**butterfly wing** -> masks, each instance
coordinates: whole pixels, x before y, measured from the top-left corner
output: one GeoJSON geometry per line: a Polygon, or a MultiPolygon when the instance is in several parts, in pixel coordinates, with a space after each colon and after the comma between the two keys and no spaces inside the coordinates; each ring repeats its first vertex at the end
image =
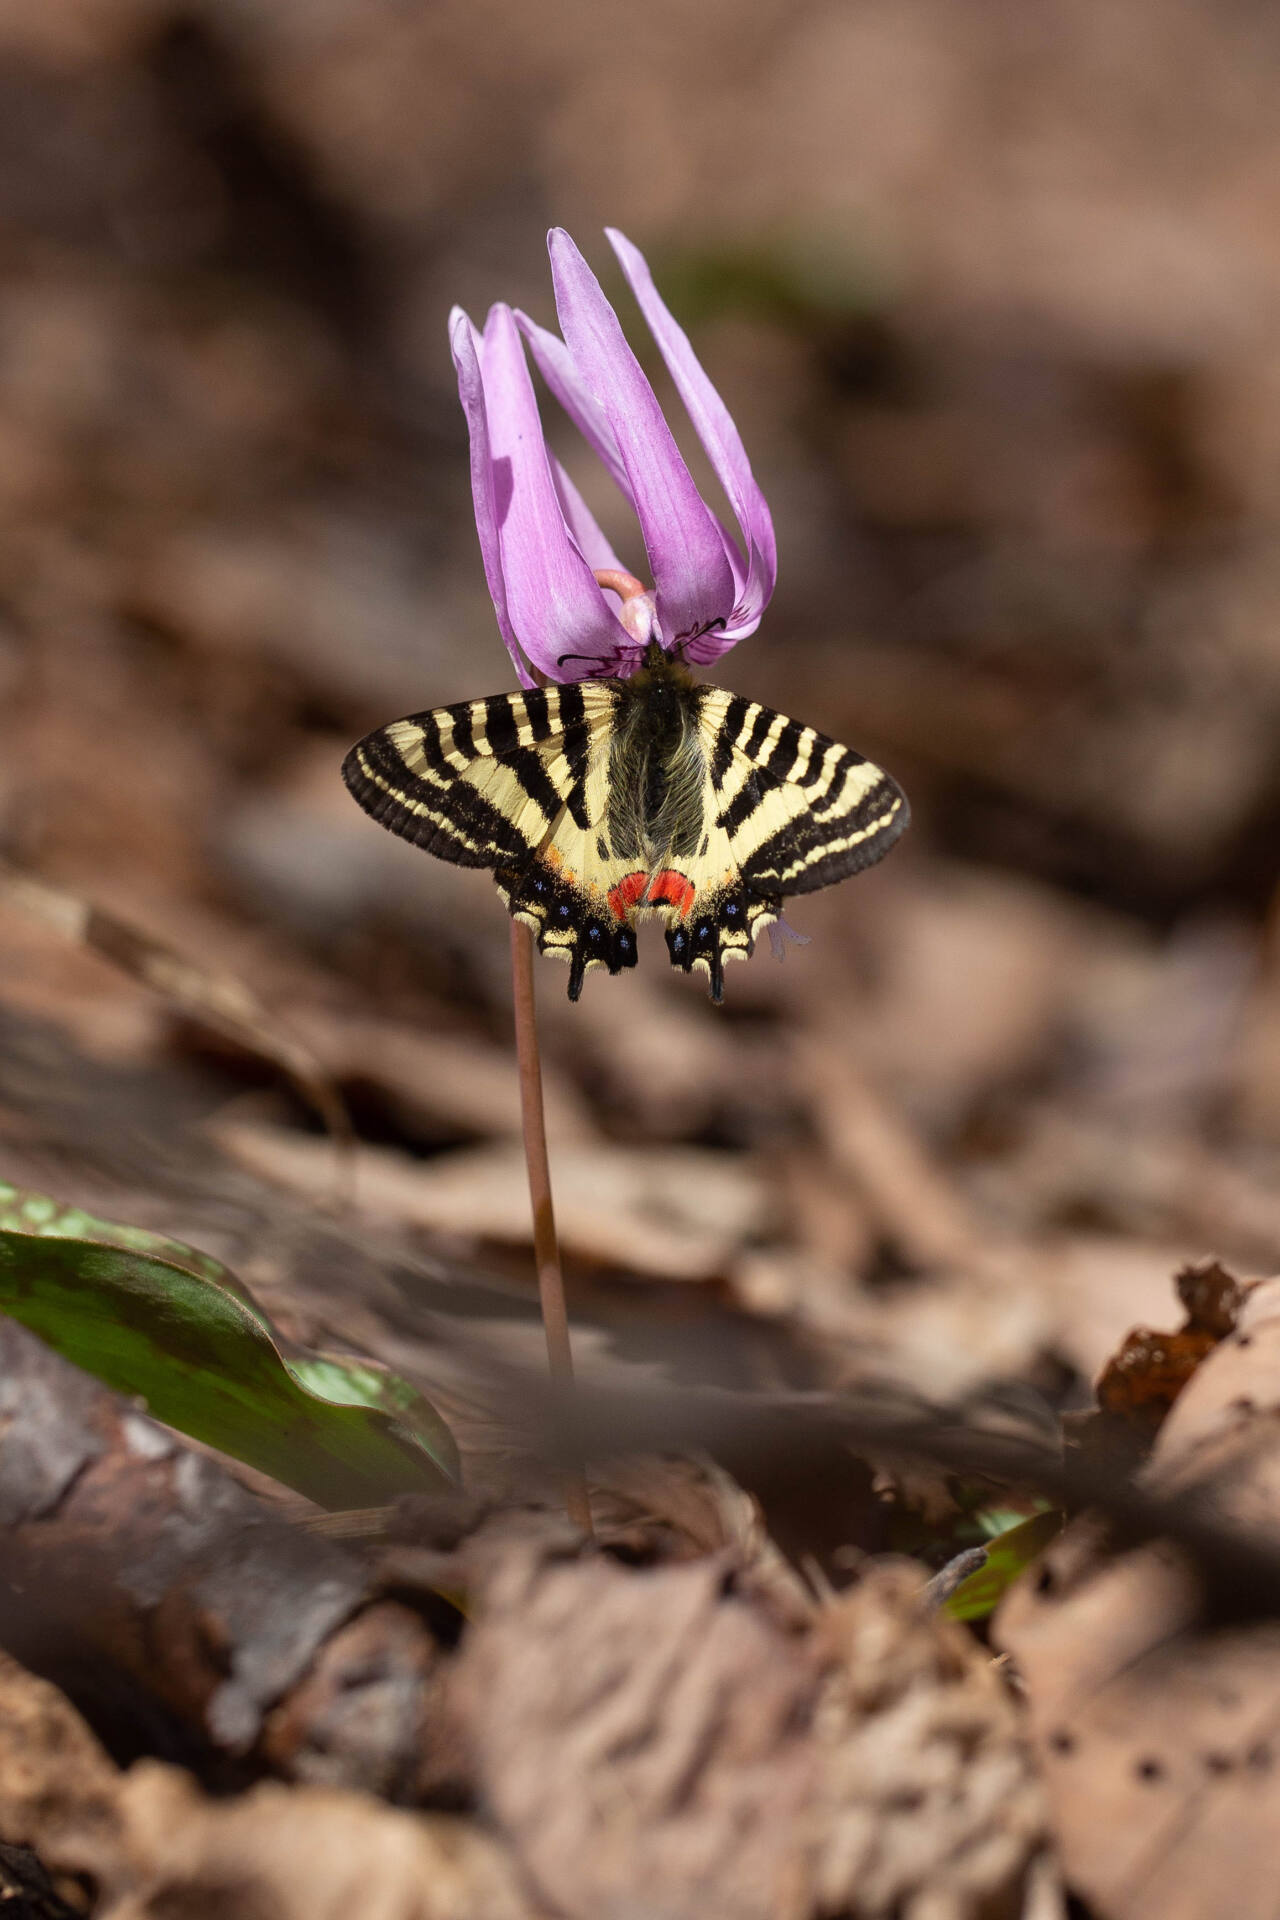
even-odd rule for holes
{"type": "Polygon", "coordinates": [[[783,897],[832,885],[881,859],[909,824],[909,809],[904,793],[880,768],[813,729],[717,687],[702,690],[698,721],[706,766],[705,833],[694,872],[695,894],[685,913],[668,915],[667,941],[674,966],[707,972],[714,1000],[721,997],[724,960],[749,957],[757,934],[780,916],[783,897]]]}
{"type": "Polygon", "coordinates": [[[569,997],[578,998],[586,970],[600,965],[615,973],[636,963],[635,915],[620,887],[634,863],[612,858],[601,824],[606,815],[609,750],[618,695],[614,682],[595,681],[494,696],[416,714],[376,730],[350,750],[342,770],[353,797],[377,822],[424,850],[455,864],[491,869],[510,912],[533,929],[541,951],[563,955],[570,963],[569,997]]]}
{"type": "Polygon", "coordinates": [[[725,832],[747,885],[783,896],[817,890],[855,874],[882,858],[909,824],[909,807],[902,790],[879,767],[819,732],[773,711],[715,689],[715,700],[704,707],[703,725],[716,727],[717,744],[711,755],[710,776],[718,798],[717,824],[725,832]]]}
{"type": "Polygon", "coordinates": [[[757,934],[779,916],[784,896],[832,884],[881,858],[908,823],[907,802],[895,783],[872,764],[812,729],[718,688],[688,686],[693,789],[672,844],[632,824],[644,814],[646,779],[616,754],[623,683],[599,680],[497,696],[420,713],[376,730],[349,752],[342,773],[360,806],[388,829],[448,862],[491,869],[510,913],[532,927],[542,952],[560,954],[570,962],[569,998],[578,999],[586,971],[600,965],[615,973],[636,963],[636,920],[646,912],[662,915],[673,965],[706,972],[714,1000],[722,998],[724,960],[749,957],[757,934]]]}

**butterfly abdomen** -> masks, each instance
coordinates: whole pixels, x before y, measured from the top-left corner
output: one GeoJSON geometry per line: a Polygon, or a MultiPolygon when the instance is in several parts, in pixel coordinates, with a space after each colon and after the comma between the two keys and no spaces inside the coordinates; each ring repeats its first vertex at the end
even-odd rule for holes
{"type": "Polygon", "coordinates": [[[609,782],[606,818],[609,850],[617,858],[638,860],[651,870],[660,867],[665,859],[695,855],[702,836],[705,761],[700,742],[698,720],[700,693],[683,669],[657,667],[619,684],[617,721],[609,752],[609,782]]]}

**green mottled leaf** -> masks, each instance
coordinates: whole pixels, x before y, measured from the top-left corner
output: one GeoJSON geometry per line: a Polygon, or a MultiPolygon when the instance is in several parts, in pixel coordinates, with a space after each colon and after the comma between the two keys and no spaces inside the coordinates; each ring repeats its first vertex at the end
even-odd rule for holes
{"type": "Polygon", "coordinates": [[[1038,1495],[1029,1495],[1015,1501],[1011,1496],[1007,1503],[985,1505],[973,1512],[972,1520],[984,1544],[989,1542],[1021,1525],[1025,1521],[1052,1510],[1050,1502],[1038,1495]]]}
{"type": "Polygon", "coordinates": [[[1010,1585],[1050,1543],[1061,1529],[1064,1517],[1058,1510],[1041,1511],[998,1534],[988,1545],[986,1562],[958,1586],[944,1604],[944,1610],[955,1619],[969,1621],[984,1618],[993,1611],[1010,1585]]]}
{"type": "Polygon", "coordinates": [[[447,1427],[415,1387],[372,1360],[305,1350],[286,1340],[233,1274],[210,1255],[143,1229],[107,1222],[48,1198],[0,1184],[0,1308],[116,1391],[143,1398],[154,1417],[263,1471],[329,1508],[378,1504],[401,1492],[438,1490],[458,1479],[458,1453],[447,1427]]]}

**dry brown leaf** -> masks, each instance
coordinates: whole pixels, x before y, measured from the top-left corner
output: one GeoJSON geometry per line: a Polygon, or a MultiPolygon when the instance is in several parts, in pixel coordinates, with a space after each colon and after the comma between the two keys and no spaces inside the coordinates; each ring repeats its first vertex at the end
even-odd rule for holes
{"type": "Polygon", "coordinates": [[[1070,1362],[1086,1380],[1094,1380],[1134,1325],[1159,1325],[1175,1315],[1169,1279],[1185,1258],[1185,1246],[1097,1234],[1076,1234],[1068,1239],[1037,1247],[1022,1271],[1024,1283],[1030,1282],[1048,1320],[1044,1343],[1070,1362]]]}
{"type": "MultiPolygon", "coordinates": [[[[1067,1881],[1111,1920],[1202,1920],[1229,1900],[1233,1920],[1270,1920],[1275,1911],[1275,1834],[1280,1818],[1280,1626],[1270,1623],[1207,1636],[1194,1628],[1198,1588],[1187,1566],[1157,1545],[1114,1559],[1099,1555],[1096,1528],[1079,1521],[1008,1598],[996,1622],[997,1638],[1019,1661],[1067,1881]]],[[[1164,1421],[1147,1474],[1153,1488],[1170,1494],[1211,1483],[1224,1514],[1276,1537],[1280,1482],[1280,1280],[1258,1285],[1240,1311],[1236,1328],[1200,1364],[1164,1421]]]]}
{"type": "Polygon", "coordinates": [[[956,1920],[993,1910],[1016,1893],[1043,1832],[1043,1803],[1013,1706],[986,1656],[959,1626],[921,1608],[921,1571],[908,1562],[876,1564],[859,1584],[827,1609],[815,1632],[815,1645],[833,1656],[815,1722],[822,1755],[814,1816],[816,1903],[819,1913],[919,1916],[919,1920],[956,1920]]]}
{"type": "Polygon", "coordinates": [[[1015,1152],[983,1168],[974,1185],[983,1198],[1028,1229],[1045,1220],[1083,1217],[1101,1220],[1119,1248],[1126,1236],[1137,1251],[1156,1242],[1172,1250],[1172,1265],[1185,1258],[1188,1248],[1212,1249],[1242,1265],[1269,1263],[1280,1236],[1280,1211],[1274,1161],[1270,1156],[1231,1156],[1207,1144],[1193,1131],[1123,1124],[1096,1114],[1083,1117],[1062,1101],[1040,1103],[1022,1117],[1022,1144],[1015,1152]]]}
{"type": "Polygon", "coordinates": [[[733,1588],[725,1559],[630,1573],[602,1561],[554,1562],[509,1552],[491,1573],[455,1674],[454,1708],[471,1726],[479,1775],[496,1819],[542,1894],[571,1920],[607,1913],[679,1920],[792,1920],[818,1914],[947,1916],[949,1920],[990,1912],[1015,1890],[1039,1841],[1041,1807],[1013,1712],[984,1655],[960,1629],[923,1613],[919,1568],[882,1564],[851,1594],[831,1604],[810,1634],[796,1634],[733,1588]]]}
{"type": "MultiPolygon", "coordinates": [[[[334,977],[274,939],[247,936],[245,930],[204,906],[197,910],[159,895],[137,900],[125,888],[112,909],[0,862],[0,905],[11,904],[63,941],[112,964],[194,1021],[214,1029],[249,1052],[275,1060],[318,1106],[325,1087],[332,1105],[335,1084],[348,1080],[374,1083],[412,1128],[427,1122],[482,1136],[519,1134],[520,1110],[513,1051],[461,1032],[443,1032],[364,1010],[334,977]],[[186,955],[199,952],[199,965],[186,955]]],[[[585,1103],[571,1082],[550,1063],[544,1071],[544,1098],[550,1137],[581,1140],[595,1134],[585,1103]]],[[[147,1006],[128,1001],[135,1039],[144,1029],[147,1006]]],[[[104,997],[100,966],[88,979],[94,1002],[104,997]]],[[[428,1011],[440,1023],[448,1017],[428,1003],[428,1011]]],[[[32,971],[47,971],[48,962],[32,961],[32,971]]]]}
{"type": "Polygon", "coordinates": [[[1262,947],[1261,962],[1243,1013],[1237,1038],[1235,1068],[1237,1110],[1246,1132],[1280,1144],[1280,945],[1275,938],[1280,921],[1274,901],[1271,910],[1271,936],[1262,947]]]}
{"type": "Polygon", "coordinates": [[[748,1248],[735,1262],[730,1276],[735,1295],[750,1311],[791,1319],[817,1340],[832,1383],[848,1384],[871,1377],[898,1381],[941,1402],[964,1396],[991,1379],[1024,1374],[1039,1353],[1053,1346],[1055,1311],[1049,1297],[1025,1283],[1040,1265],[1034,1253],[1019,1261],[1003,1253],[975,1273],[947,1274],[888,1290],[866,1287],[846,1274],[786,1248],[748,1248]]]}
{"type": "Polygon", "coordinates": [[[869,1081],[847,1044],[833,1044],[833,1031],[825,1027],[812,1029],[800,1047],[799,1073],[814,1105],[817,1125],[832,1164],[854,1183],[881,1232],[911,1262],[925,1270],[983,1266],[993,1238],[893,1106],[869,1081]]]}
{"type": "Polygon", "coordinates": [[[118,1800],[124,1840],[118,1896],[105,1905],[100,1920],[243,1920],[259,1914],[272,1920],[466,1920],[536,1920],[538,1909],[528,1901],[502,1848],[472,1822],[440,1816],[414,1816],[386,1808],[366,1796],[313,1787],[287,1788],[269,1782],[232,1801],[210,1801],[177,1769],[142,1761],[122,1779],[118,1800]]]}
{"type": "MultiPolygon", "coordinates": [[[[563,1250],[587,1260],[679,1280],[701,1280],[722,1272],[743,1241],[762,1224],[766,1204],[760,1184],[735,1156],[693,1148],[628,1150],[603,1146],[564,1146],[552,1155],[556,1218],[563,1250]]],[[[355,1155],[355,1189],[360,1209],[434,1232],[524,1245],[532,1233],[525,1162],[519,1146],[496,1145],[453,1152],[422,1163],[391,1149],[360,1147],[355,1155]]],[[[256,1173],[306,1194],[323,1195],[328,1175],[315,1139],[283,1129],[239,1121],[216,1126],[217,1141],[229,1154],[256,1173]]]]}
{"type": "Polygon", "coordinates": [[[1026,1894],[1019,1920],[1069,1920],[1066,1889],[1063,1884],[1059,1866],[1052,1854],[1046,1851],[1033,1862],[1028,1878],[1026,1894]]]}
{"type": "Polygon", "coordinates": [[[803,1623],[812,1614],[812,1597],[768,1533],[758,1501],[712,1460],[638,1455],[609,1460],[591,1472],[591,1501],[597,1539],[614,1547],[630,1545],[659,1559],[675,1561],[731,1552],[736,1570],[746,1574],[754,1591],[768,1592],[778,1609],[803,1623]]]}
{"type": "Polygon", "coordinates": [[[89,1875],[102,1890],[97,1920],[244,1920],[260,1915],[280,1920],[499,1920],[537,1920],[501,1847],[473,1823],[439,1816],[416,1816],[386,1808],[367,1795],[314,1787],[260,1786],[235,1799],[210,1800],[178,1769],[145,1760],[121,1774],[61,1693],[0,1654],[0,1839],[33,1848],[54,1872],[89,1875]]]}
{"type": "Polygon", "coordinates": [[[87,1726],[57,1687],[30,1674],[6,1654],[0,1653],[0,1834],[7,1842],[34,1846],[48,1865],[68,1871],[101,1872],[120,1845],[117,1770],[87,1726]]]}
{"type": "Polygon", "coordinates": [[[912,1112],[950,1122],[985,1087],[1020,1072],[1042,1053],[1079,974],[1082,956],[1095,950],[1108,924],[1027,880],[937,859],[909,885],[886,889],[881,909],[866,931],[879,967],[873,1008],[858,1021],[858,1042],[869,1070],[907,1099],[912,1112]]]}
{"type": "Polygon", "coordinates": [[[1234,1517],[1280,1536],[1279,1506],[1274,1499],[1258,1498],[1280,1466],[1280,1277],[1255,1284],[1238,1307],[1232,1329],[1191,1379],[1165,1421],[1153,1461],[1153,1476],[1164,1489],[1182,1486],[1223,1464],[1237,1469],[1219,1495],[1234,1517]]]}
{"type": "Polygon", "coordinates": [[[1121,1421],[1140,1436],[1152,1436],[1207,1355],[1234,1330],[1250,1290],[1216,1260],[1206,1260],[1182,1269],[1175,1278],[1185,1324],[1174,1332],[1141,1327],[1131,1330],[1101,1372],[1096,1390],[1100,1414],[1109,1422],[1121,1421]]]}
{"type": "MultiPolygon", "coordinates": [[[[425,1119],[480,1136],[518,1136],[521,1128],[520,1100],[513,1048],[503,1049],[470,1037],[410,1027],[399,1021],[367,1017],[332,1006],[312,1005],[293,1009],[290,1020],[333,1078],[371,1082],[387,1095],[391,1106],[413,1126],[425,1119]]],[[[544,1063],[543,1086],[548,1136],[554,1142],[579,1142],[593,1138],[595,1131],[584,1101],[564,1075],[544,1063]]]]}
{"type": "Polygon", "coordinates": [[[157,1058],[172,1027],[171,1011],[159,998],[116,970],[105,968],[97,957],[29,915],[6,915],[0,947],[0,990],[7,1011],[48,1022],[67,1035],[89,1060],[130,1064],[157,1058]]]}
{"type": "Polygon", "coordinates": [[[351,1143],[350,1122],[336,1086],[309,1049],[289,1032],[287,1021],[263,1006],[246,984],[229,973],[209,967],[129,921],[99,907],[82,896],[0,860],[0,903],[30,914],[72,942],[81,945],[162,996],[170,1005],[224,1033],[278,1066],[322,1119],[334,1142],[346,1151],[351,1143]]]}
{"type": "Polygon", "coordinates": [[[1086,1548],[1083,1569],[1072,1566],[1082,1546],[1079,1536],[1064,1543],[1005,1605],[998,1622],[998,1640],[1015,1655],[1026,1686],[1032,1728],[1049,1797],[1052,1827],[1068,1883],[1111,1920],[1198,1920],[1217,1911],[1228,1887],[1232,1920],[1270,1920],[1275,1911],[1274,1835],[1280,1815],[1280,1788],[1276,1768],[1280,1730],[1280,1634],[1273,1626],[1220,1636],[1209,1642],[1185,1629],[1195,1609],[1195,1587],[1183,1570],[1151,1548],[1099,1570],[1086,1548]]]}
{"type": "Polygon", "coordinates": [[[732,1914],[744,1920],[798,1920],[810,1910],[800,1824],[816,1786],[816,1754],[809,1734],[818,1676],[798,1645],[742,1600],[724,1599],[724,1560],[627,1573],[603,1560],[547,1565],[534,1554],[507,1553],[493,1572],[455,1674],[455,1708],[471,1732],[481,1785],[496,1818],[543,1897],[566,1916],[661,1914],[665,1920],[732,1914]]]}
{"type": "Polygon", "coordinates": [[[1097,927],[1098,934],[1069,974],[1069,999],[1058,1017],[1076,1060],[1075,1080],[1091,1112],[1131,1129],[1144,1122],[1168,1133],[1180,1131],[1225,1090],[1230,1048],[1239,1024],[1250,967],[1250,941],[1247,932],[1233,921],[1190,920],[1159,941],[1117,919],[1097,927]]]}
{"type": "Polygon", "coordinates": [[[772,1165],[788,1227],[788,1236],[812,1265],[846,1277],[871,1270],[877,1247],[876,1226],[866,1202],[849,1182],[833,1177],[831,1169],[807,1142],[778,1157],[772,1165]]]}
{"type": "Polygon", "coordinates": [[[696,1135],[726,1093],[741,1092],[747,1052],[741,1036],[705,1018],[702,1002],[672,991],[658,970],[667,956],[645,949],[636,973],[603,989],[602,980],[575,1005],[568,1004],[553,973],[550,988],[541,994],[539,1017],[552,1042],[552,1057],[577,1062],[590,1058],[591,1083],[598,1099],[627,1113],[630,1125],[642,1136],[696,1135]]]}

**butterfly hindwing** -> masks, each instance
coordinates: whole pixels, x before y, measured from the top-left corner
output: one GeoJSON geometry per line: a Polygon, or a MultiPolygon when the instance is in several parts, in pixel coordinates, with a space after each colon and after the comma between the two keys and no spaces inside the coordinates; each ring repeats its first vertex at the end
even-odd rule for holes
{"type": "Polygon", "coordinates": [[[812,729],[719,688],[695,685],[686,670],[658,655],[630,680],[602,679],[491,697],[417,714],[374,732],[350,751],[342,772],[355,798],[378,822],[443,860],[491,869],[510,912],[533,928],[541,951],[563,955],[570,963],[569,997],[577,999],[586,970],[603,965],[613,974],[636,962],[636,921],[644,913],[662,916],[673,966],[706,972],[714,1000],[722,998],[724,961],[749,957],[758,933],[779,917],[784,897],[829,885],[879,860],[908,824],[907,802],[895,783],[871,763],[812,729]]]}

